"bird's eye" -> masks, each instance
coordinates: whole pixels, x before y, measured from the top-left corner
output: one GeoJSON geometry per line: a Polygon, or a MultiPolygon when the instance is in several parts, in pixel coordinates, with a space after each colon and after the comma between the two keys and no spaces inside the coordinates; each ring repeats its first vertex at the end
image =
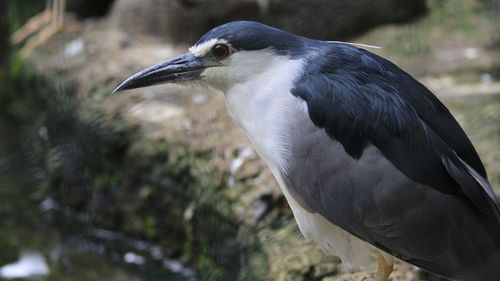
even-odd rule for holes
{"type": "Polygon", "coordinates": [[[212,52],[211,50],[213,56],[218,59],[223,59],[230,55],[230,51],[229,47],[223,44],[217,44],[212,48],[212,52]]]}

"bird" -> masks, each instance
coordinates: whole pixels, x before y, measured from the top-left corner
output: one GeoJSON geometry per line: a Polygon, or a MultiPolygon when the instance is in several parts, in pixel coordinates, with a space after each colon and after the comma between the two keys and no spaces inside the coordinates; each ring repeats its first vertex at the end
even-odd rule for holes
{"type": "Polygon", "coordinates": [[[167,83],[189,84],[200,82],[223,92],[227,111],[243,131],[273,174],[291,209],[300,230],[306,238],[317,242],[325,253],[339,256],[347,264],[364,267],[371,261],[379,262],[374,280],[387,281],[393,269],[394,261],[398,259],[448,279],[467,281],[491,281],[500,279],[500,203],[488,181],[485,169],[474,147],[456,120],[434,94],[410,75],[391,62],[355,44],[311,39],[254,21],[234,21],[213,28],[204,35],[184,54],[140,71],[122,82],[113,92],[167,83]]]}

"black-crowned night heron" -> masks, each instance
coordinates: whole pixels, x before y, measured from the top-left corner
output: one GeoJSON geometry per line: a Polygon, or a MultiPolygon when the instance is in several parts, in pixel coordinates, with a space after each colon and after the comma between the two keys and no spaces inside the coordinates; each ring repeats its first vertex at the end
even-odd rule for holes
{"type": "Polygon", "coordinates": [[[442,103],[425,87],[392,63],[374,54],[349,44],[312,40],[255,22],[238,21],[226,24],[213,29],[203,36],[186,54],[141,71],[124,81],[115,91],[143,87],[156,84],[201,81],[224,92],[227,108],[234,119],[245,132],[255,148],[271,169],[293,212],[300,229],[305,237],[315,240],[325,252],[340,256],[342,260],[360,265],[367,263],[372,253],[378,253],[377,280],[387,280],[393,268],[393,256],[450,279],[486,281],[500,280],[500,204],[488,182],[485,170],[473,146],[459,125],[442,103]]]}

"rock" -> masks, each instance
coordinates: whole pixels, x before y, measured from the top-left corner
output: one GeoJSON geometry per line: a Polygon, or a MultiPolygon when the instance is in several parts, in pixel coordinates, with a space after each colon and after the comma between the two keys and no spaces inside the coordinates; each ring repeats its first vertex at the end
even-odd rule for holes
{"type": "Polygon", "coordinates": [[[313,38],[325,40],[334,40],[353,36],[380,24],[392,22],[403,22],[425,13],[426,9],[425,0],[410,0],[406,1],[390,0],[373,1],[369,0],[355,0],[351,1],[333,0],[319,0],[315,1],[301,0],[286,1],[276,0],[147,0],[140,1],[133,0],[117,0],[111,11],[111,20],[118,27],[130,32],[147,33],[157,35],[164,39],[179,43],[192,43],[208,30],[218,25],[235,20],[255,20],[299,34],[313,38]]]}

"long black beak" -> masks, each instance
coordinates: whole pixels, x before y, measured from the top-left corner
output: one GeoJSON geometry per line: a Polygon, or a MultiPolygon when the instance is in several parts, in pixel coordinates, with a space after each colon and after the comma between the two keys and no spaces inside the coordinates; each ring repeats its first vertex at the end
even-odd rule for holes
{"type": "Polygon", "coordinates": [[[206,67],[208,67],[201,58],[196,57],[190,53],[185,54],[150,67],[139,72],[130,77],[120,84],[113,92],[150,86],[159,84],[181,82],[186,81],[199,80],[201,74],[206,67]]]}

